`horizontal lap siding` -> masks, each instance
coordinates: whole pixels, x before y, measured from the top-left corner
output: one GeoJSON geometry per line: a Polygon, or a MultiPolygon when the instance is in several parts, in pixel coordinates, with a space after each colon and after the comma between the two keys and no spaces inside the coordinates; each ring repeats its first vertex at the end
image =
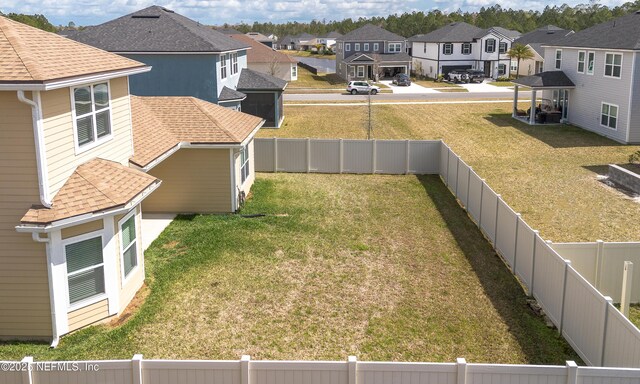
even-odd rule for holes
{"type": "Polygon", "coordinates": [[[640,56],[636,51],[635,56],[635,65],[634,69],[631,102],[630,130],[629,137],[629,143],[640,143],[640,56]]]}
{"type": "Polygon", "coordinates": [[[126,214],[118,215],[114,217],[114,229],[116,244],[116,251],[115,261],[120,284],[117,286],[120,288],[119,301],[119,313],[121,314],[126,308],[143,284],[145,279],[144,268],[144,258],[142,246],[141,213],[140,206],[136,206],[136,230],[138,265],[135,269],[131,270],[125,283],[122,273],[123,272],[121,264],[122,262],[121,243],[120,242],[121,238],[119,222],[126,214]]]}
{"type": "Polygon", "coordinates": [[[109,317],[108,308],[108,300],[104,300],[80,309],[68,313],[69,330],[70,332],[109,317]]]}
{"type": "MultiPolygon", "coordinates": [[[[52,335],[45,245],[32,240],[31,235],[16,232],[15,227],[29,208],[40,201],[39,196],[31,107],[18,101],[16,92],[0,92],[0,160],[0,338],[33,337],[47,339],[52,335]]],[[[27,94],[29,98],[33,95],[27,94]]]]}

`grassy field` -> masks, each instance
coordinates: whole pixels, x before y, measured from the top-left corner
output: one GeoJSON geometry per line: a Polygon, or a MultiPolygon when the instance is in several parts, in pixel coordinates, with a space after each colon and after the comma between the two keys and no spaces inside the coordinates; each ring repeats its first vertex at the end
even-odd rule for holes
{"type": "Polygon", "coordinates": [[[454,83],[444,82],[436,82],[432,80],[412,80],[412,82],[421,86],[428,88],[454,88],[465,89],[454,83]]]}
{"type": "Polygon", "coordinates": [[[510,81],[493,81],[488,83],[489,84],[493,86],[500,87],[513,87],[516,85],[510,81]]]}
{"type": "MultiPolygon", "coordinates": [[[[316,75],[304,68],[298,67],[298,79],[289,83],[285,91],[287,93],[346,93],[347,84],[348,83],[335,74],[320,74],[316,75]]],[[[391,93],[391,89],[387,85],[380,83],[374,83],[381,88],[381,93],[391,93]]]]}
{"type": "Polygon", "coordinates": [[[309,51],[287,50],[281,50],[278,52],[281,52],[292,56],[305,57],[311,57],[320,58],[324,59],[335,60],[336,56],[335,54],[328,55],[318,54],[313,53],[309,51]]]}
{"type": "MultiPolygon", "coordinates": [[[[374,108],[374,137],[382,139],[443,139],[493,187],[534,228],[540,230],[543,237],[555,241],[639,241],[640,237],[637,230],[640,214],[637,203],[597,180],[598,174],[606,173],[607,163],[626,163],[629,155],[640,149],[638,146],[625,146],[576,127],[566,126],[529,126],[511,119],[511,104],[501,104],[433,105],[381,105],[374,108]]],[[[365,138],[364,121],[366,107],[350,106],[347,114],[337,107],[321,106],[286,107],[286,118],[282,128],[277,130],[262,130],[258,136],[300,137],[365,138]]]]}
{"type": "Polygon", "coordinates": [[[452,361],[461,356],[472,362],[562,364],[568,359],[578,359],[569,346],[530,309],[518,284],[437,176],[327,175],[260,174],[242,214],[267,214],[259,218],[243,218],[237,215],[179,216],[145,253],[149,297],[128,322],[119,326],[95,326],[63,338],[57,350],[30,343],[0,345],[0,360],[32,355],[37,359],[128,359],[135,353],[143,353],[146,358],[237,359],[244,353],[255,359],[321,359],[344,360],[349,355],[356,355],[361,360],[452,361]]]}

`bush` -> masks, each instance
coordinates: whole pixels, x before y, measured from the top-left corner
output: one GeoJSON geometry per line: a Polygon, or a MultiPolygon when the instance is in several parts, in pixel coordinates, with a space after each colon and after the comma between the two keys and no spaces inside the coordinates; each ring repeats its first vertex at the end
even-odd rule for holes
{"type": "Polygon", "coordinates": [[[628,161],[632,164],[636,164],[640,163],[640,150],[639,150],[629,156],[628,161]]]}
{"type": "Polygon", "coordinates": [[[499,77],[494,81],[499,82],[507,82],[511,81],[510,77],[506,76],[501,76],[503,77],[499,77]]]}
{"type": "Polygon", "coordinates": [[[436,81],[438,82],[442,82],[444,79],[444,74],[439,74],[436,81]]]}

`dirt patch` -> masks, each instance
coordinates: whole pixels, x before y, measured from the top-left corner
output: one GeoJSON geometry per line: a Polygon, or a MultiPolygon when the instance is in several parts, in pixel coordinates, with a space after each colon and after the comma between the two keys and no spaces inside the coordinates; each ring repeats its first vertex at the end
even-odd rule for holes
{"type": "Polygon", "coordinates": [[[122,313],[122,314],[108,323],[108,326],[113,328],[121,326],[125,323],[135,314],[145,301],[149,294],[150,290],[145,282],[140,289],[136,294],[132,300],[122,313]]]}

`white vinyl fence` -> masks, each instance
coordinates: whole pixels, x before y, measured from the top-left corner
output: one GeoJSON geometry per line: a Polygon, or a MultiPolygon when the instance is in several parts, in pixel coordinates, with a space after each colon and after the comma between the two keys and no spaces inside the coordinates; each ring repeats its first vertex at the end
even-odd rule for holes
{"type": "Polygon", "coordinates": [[[600,384],[611,383],[640,384],[640,369],[579,367],[573,362],[567,362],[566,366],[548,366],[473,364],[460,359],[455,363],[407,363],[385,362],[359,362],[353,355],[346,361],[251,361],[247,355],[236,361],[192,361],[144,360],[141,355],[136,355],[132,360],[65,362],[33,362],[31,358],[26,358],[21,362],[0,362],[3,368],[0,372],[0,384],[33,384],[102,383],[125,384],[292,384],[373,384],[381,383],[408,384],[492,384],[515,383],[542,384],[600,384]]]}

